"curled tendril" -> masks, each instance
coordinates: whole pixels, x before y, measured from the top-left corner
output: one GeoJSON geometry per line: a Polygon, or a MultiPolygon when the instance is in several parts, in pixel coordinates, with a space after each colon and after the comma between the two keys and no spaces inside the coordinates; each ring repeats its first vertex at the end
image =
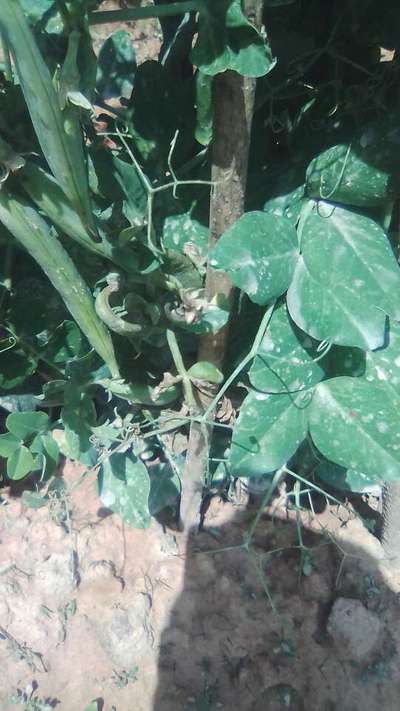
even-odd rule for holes
{"type": "Polygon", "coordinates": [[[11,349],[16,345],[17,341],[17,339],[13,336],[9,336],[8,341],[9,345],[3,348],[0,348],[0,354],[5,352],[11,349]]]}
{"type": "Polygon", "coordinates": [[[142,331],[144,327],[140,324],[130,323],[115,314],[110,304],[109,300],[111,295],[120,291],[120,279],[118,274],[112,274],[108,279],[108,284],[97,295],[95,301],[95,306],[96,312],[100,319],[107,325],[110,330],[120,335],[129,337],[138,336],[142,331]]]}

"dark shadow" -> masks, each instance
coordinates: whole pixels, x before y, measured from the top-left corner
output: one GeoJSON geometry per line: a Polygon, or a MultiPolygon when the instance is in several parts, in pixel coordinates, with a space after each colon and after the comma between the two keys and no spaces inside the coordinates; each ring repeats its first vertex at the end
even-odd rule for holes
{"type": "Polygon", "coordinates": [[[246,711],[373,711],[380,708],[386,711],[398,711],[400,687],[399,663],[400,635],[399,597],[385,582],[374,553],[380,545],[344,507],[327,509],[319,515],[304,511],[301,532],[304,548],[301,554],[295,511],[286,513],[276,502],[260,520],[249,553],[241,543],[257,512],[257,506],[231,506],[232,521],[220,526],[221,514],[227,519],[222,503],[214,499],[208,511],[204,530],[188,542],[184,588],[171,613],[169,625],[162,634],[159,655],[158,687],[153,702],[153,711],[216,711],[220,709],[246,711]],[[323,531],[336,529],[340,548],[323,531]],[[334,619],[334,613],[342,604],[345,608],[340,621],[334,619]]]}

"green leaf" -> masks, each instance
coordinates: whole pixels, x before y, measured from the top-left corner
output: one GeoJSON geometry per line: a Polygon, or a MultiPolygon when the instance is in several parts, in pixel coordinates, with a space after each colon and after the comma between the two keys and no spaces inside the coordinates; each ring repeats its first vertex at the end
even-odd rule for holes
{"type": "Polygon", "coordinates": [[[191,379],[204,380],[211,383],[218,384],[223,383],[224,377],[220,370],[211,363],[206,361],[199,361],[190,367],[187,373],[191,379]]]}
{"type": "Polygon", "coordinates": [[[254,211],[245,214],[221,236],[211,255],[210,265],[215,269],[221,269],[227,272],[233,284],[247,293],[253,302],[263,305],[275,299],[286,291],[292,278],[298,255],[296,231],[290,221],[259,211],[254,211]]]}
{"type": "Polygon", "coordinates": [[[299,327],[314,338],[348,346],[354,346],[371,350],[383,346],[386,314],[400,320],[400,271],[386,235],[375,221],[346,209],[318,202],[318,206],[308,205],[301,231],[302,258],[298,262],[292,283],[288,291],[287,300],[290,315],[299,327]]]}
{"type": "Polygon", "coordinates": [[[178,475],[174,472],[169,464],[165,463],[149,467],[150,485],[150,492],[148,501],[149,511],[152,517],[168,506],[172,506],[176,503],[181,491],[181,484],[178,475]]]}
{"type": "Polygon", "coordinates": [[[73,460],[81,461],[81,455],[92,451],[91,438],[92,432],[91,427],[96,423],[96,412],[93,402],[89,396],[82,392],[76,387],[72,386],[65,391],[65,403],[61,413],[61,417],[65,432],[65,436],[69,451],[69,455],[73,460]]]}
{"type": "Polygon", "coordinates": [[[14,0],[3,4],[0,20],[0,27],[4,32],[14,57],[20,83],[40,145],[53,174],[78,213],[94,234],[95,231],[90,203],[87,175],[83,151],[83,141],[74,108],[60,109],[59,102],[48,68],[36,44],[32,33],[19,3],[14,0]]]}
{"type": "Polygon", "coordinates": [[[389,399],[400,397],[400,325],[391,320],[387,335],[387,341],[384,347],[371,352],[366,352],[365,377],[367,381],[372,382],[380,386],[382,390],[385,390],[389,399]]]}
{"type": "Polygon", "coordinates": [[[6,423],[7,429],[16,437],[22,440],[24,440],[39,432],[47,430],[49,425],[49,418],[46,413],[39,411],[34,411],[30,412],[14,412],[7,416],[6,423]]]}
{"type": "Polygon", "coordinates": [[[29,449],[23,445],[22,445],[12,453],[7,461],[7,475],[10,480],[19,480],[23,478],[35,469],[35,461],[29,449]]]}
{"type": "Polygon", "coordinates": [[[369,493],[375,490],[377,485],[376,480],[354,469],[346,469],[328,461],[322,461],[316,469],[315,473],[322,481],[331,486],[343,491],[350,491],[358,493],[369,493]]]}
{"type": "Polygon", "coordinates": [[[151,520],[148,503],[150,488],[150,481],[145,464],[133,454],[117,454],[112,455],[101,464],[98,480],[99,494],[102,502],[106,507],[119,514],[124,522],[136,528],[148,528],[151,520]]]}
{"type": "Polygon", "coordinates": [[[264,212],[280,217],[286,217],[293,225],[297,225],[301,210],[305,201],[304,194],[304,184],[287,193],[281,194],[266,201],[263,208],[264,212]]]}
{"type": "Polygon", "coordinates": [[[19,386],[30,376],[35,372],[37,365],[37,358],[29,354],[25,354],[22,349],[13,348],[0,353],[0,388],[7,391],[12,390],[19,386]]]}
{"type": "Polygon", "coordinates": [[[136,67],[136,59],[131,35],[127,32],[123,30],[118,30],[106,39],[101,48],[98,56],[96,88],[100,96],[103,100],[122,97],[129,98],[132,92],[136,67]]]}
{"type": "Polygon", "coordinates": [[[389,399],[385,390],[379,385],[360,378],[339,377],[321,383],[316,387],[310,411],[310,432],[316,446],[326,458],[343,467],[360,471],[375,481],[400,479],[400,431],[398,425],[400,398],[389,399]]]}
{"type": "Polygon", "coordinates": [[[285,464],[292,456],[307,434],[307,413],[310,401],[310,392],[302,393],[296,396],[283,394],[277,395],[268,395],[256,392],[250,392],[243,402],[238,420],[234,428],[230,456],[230,470],[233,476],[247,477],[265,475],[285,464]]]}
{"type": "Polygon", "coordinates": [[[15,199],[10,195],[3,188],[0,193],[0,220],[14,236],[28,251],[38,263],[62,297],[67,308],[87,338],[89,342],[109,367],[113,375],[118,375],[118,368],[110,335],[106,328],[97,315],[95,311],[93,298],[87,286],[67,253],[52,231],[36,210],[19,198],[15,199]]]}
{"type": "Polygon", "coordinates": [[[71,358],[82,356],[83,342],[82,333],[74,322],[66,320],[55,330],[45,348],[45,355],[46,359],[54,363],[64,363],[71,358]]]}
{"type": "Polygon", "coordinates": [[[247,19],[241,10],[241,0],[204,0],[204,7],[199,15],[197,43],[192,51],[191,58],[192,62],[205,73],[212,76],[230,69],[235,71],[244,76],[253,77],[259,77],[268,73],[275,65],[271,51],[261,34],[247,19]]]}
{"type": "Polygon", "coordinates": [[[28,20],[30,24],[35,25],[38,21],[42,20],[43,16],[52,10],[52,6],[54,5],[54,0],[35,0],[33,3],[32,0],[20,0],[21,5],[28,20]]]}
{"type": "Polygon", "coordinates": [[[323,368],[314,360],[318,355],[315,342],[295,326],[288,315],[286,304],[282,304],[274,313],[249,373],[250,381],[254,388],[270,393],[295,392],[306,389],[320,381],[324,374],[323,368]]]}
{"type": "MultiPolygon", "coordinates": [[[[307,191],[310,196],[319,199],[333,200],[340,203],[357,206],[368,207],[384,204],[389,200],[393,200],[396,195],[390,173],[378,166],[382,159],[382,149],[380,145],[363,147],[358,140],[354,148],[346,145],[338,145],[331,147],[322,153],[310,163],[307,172],[307,191]]],[[[361,136],[361,141],[366,140],[368,131],[361,136]]],[[[394,144],[391,150],[395,150],[394,144]]]]}
{"type": "Polygon", "coordinates": [[[29,411],[37,409],[38,403],[35,395],[26,394],[18,395],[11,394],[4,396],[0,396],[0,407],[4,409],[9,413],[14,412],[29,411]]]}
{"type": "Polygon", "coordinates": [[[27,507],[32,509],[37,510],[45,506],[48,502],[48,498],[45,496],[37,492],[28,491],[24,491],[21,498],[23,504],[27,507]]]}
{"type": "Polygon", "coordinates": [[[198,70],[195,77],[196,89],[196,116],[195,139],[202,145],[207,146],[211,142],[213,133],[213,114],[212,91],[212,77],[199,70],[198,70]]]}
{"type": "Polygon", "coordinates": [[[9,432],[4,434],[0,435],[0,456],[6,458],[12,455],[15,451],[21,444],[20,438],[15,436],[9,432]]]}
{"type": "Polygon", "coordinates": [[[111,260],[126,270],[137,271],[137,261],[135,256],[131,251],[121,249],[104,238],[101,243],[93,241],[85,225],[71,204],[54,178],[38,166],[28,161],[20,175],[21,182],[25,190],[40,210],[42,210],[59,229],[85,249],[101,257],[111,260]]]}
{"type": "Polygon", "coordinates": [[[145,383],[135,383],[127,384],[120,380],[98,379],[96,382],[112,394],[133,404],[140,404],[157,406],[161,406],[169,404],[177,399],[181,393],[181,386],[171,386],[164,389],[153,387],[145,383]]]}
{"type": "Polygon", "coordinates": [[[51,434],[42,434],[37,436],[36,436],[30,447],[30,451],[33,453],[42,455],[44,460],[43,477],[46,478],[53,474],[57,466],[59,457],[59,448],[57,442],[51,434]]]}
{"type": "Polygon", "coordinates": [[[164,223],[162,240],[164,248],[168,250],[180,252],[190,257],[194,263],[203,262],[207,256],[208,248],[209,232],[208,228],[204,226],[196,220],[191,217],[190,212],[179,215],[168,216],[164,223]]]}

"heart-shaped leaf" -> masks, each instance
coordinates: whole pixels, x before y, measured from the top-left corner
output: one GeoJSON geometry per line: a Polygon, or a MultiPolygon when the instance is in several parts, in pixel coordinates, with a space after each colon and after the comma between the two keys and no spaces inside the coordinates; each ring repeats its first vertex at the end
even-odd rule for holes
{"type": "Polygon", "coordinates": [[[150,524],[150,515],[148,502],[150,490],[150,481],[145,464],[133,454],[121,454],[117,453],[112,455],[102,463],[99,472],[98,480],[99,494],[104,506],[119,514],[124,522],[136,528],[147,528],[150,524]]]}
{"type": "Polygon", "coordinates": [[[325,457],[343,467],[360,471],[376,482],[400,479],[400,457],[399,398],[389,399],[386,391],[378,384],[360,378],[338,377],[321,383],[316,386],[310,410],[310,432],[316,446],[325,457]]]}
{"type": "Polygon", "coordinates": [[[299,330],[291,320],[288,314],[286,305],[282,304],[274,313],[249,373],[251,384],[256,388],[265,392],[275,393],[288,392],[297,392],[302,389],[306,389],[320,381],[324,373],[323,369],[315,360],[318,356],[316,345],[308,335],[299,330]]]}
{"type": "Polygon", "coordinates": [[[265,475],[285,464],[295,452],[306,435],[307,429],[307,412],[310,401],[310,392],[305,392],[296,396],[284,394],[276,395],[269,395],[251,391],[243,402],[238,420],[234,428],[230,456],[230,469],[233,476],[247,477],[265,475]]]}
{"type": "Polygon", "coordinates": [[[6,422],[7,429],[16,437],[23,441],[24,440],[41,431],[45,431],[48,427],[49,423],[49,418],[46,413],[39,411],[34,411],[30,412],[16,412],[12,413],[7,417],[6,422]]]}
{"type": "Polygon", "coordinates": [[[371,219],[339,207],[320,202],[317,206],[307,206],[308,214],[304,220],[301,231],[302,258],[298,261],[294,277],[288,292],[287,301],[290,314],[297,325],[310,335],[319,340],[328,340],[339,345],[354,346],[372,350],[383,345],[386,314],[400,320],[400,271],[385,233],[377,223],[371,219]]]}
{"type": "Polygon", "coordinates": [[[226,271],[234,285],[246,292],[253,302],[263,305],[283,294],[287,289],[291,281],[298,256],[297,237],[294,227],[286,218],[278,217],[259,211],[245,213],[221,236],[211,255],[210,263],[213,268],[226,271]]]}
{"type": "Polygon", "coordinates": [[[275,65],[270,48],[261,34],[247,19],[241,10],[241,0],[203,0],[203,6],[199,18],[199,26],[198,39],[191,56],[192,62],[206,74],[215,75],[228,69],[233,70],[244,76],[253,77],[259,77],[268,73],[275,65]]]}
{"type": "Polygon", "coordinates": [[[14,435],[8,432],[4,434],[0,435],[0,456],[5,458],[10,457],[21,444],[20,439],[14,435]]]}
{"type": "Polygon", "coordinates": [[[22,445],[13,452],[7,461],[7,475],[10,480],[19,480],[23,478],[28,474],[35,469],[35,461],[29,449],[23,445],[22,445]]]}
{"type": "Polygon", "coordinates": [[[350,491],[358,493],[365,493],[376,492],[377,486],[376,480],[359,471],[352,469],[346,469],[328,461],[322,461],[317,467],[315,472],[322,481],[331,486],[344,491],[350,491]]]}

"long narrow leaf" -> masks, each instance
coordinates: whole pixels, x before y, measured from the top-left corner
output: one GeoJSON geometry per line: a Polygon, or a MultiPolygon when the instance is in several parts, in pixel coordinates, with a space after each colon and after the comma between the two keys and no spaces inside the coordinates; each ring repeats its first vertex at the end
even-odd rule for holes
{"type": "Polygon", "coordinates": [[[107,258],[127,271],[136,272],[139,267],[135,255],[127,250],[114,245],[107,241],[99,242],[92,240],[83,222],[54,178],[37,165],[27,162],[20,174],[20,180],[26,192],[40,210],[44,212],[57,227],[65,234],[86,249],[102,258],[107,258]]]}
{"type": "Polygon", "coordinates": [[[0,192],[0,220],[13,236],[22,244],[41,267],[63,299],[66,306],[94,349],[106,363],[114,377],[118,377],[119,373],[110,334],[95,312],[94,301],[88,288],[69,256],[47,224],[33,207],[19,199],[15,199],[3,188],[0,192]]]}
{"type": "Polygon", "coordinates": [[[0,22],[0,30],[5,36],[14,58],[20,82],[36,134],[47,161],[55,177],[74,207],[94,235],[95,231],[90,205],[89,190],[80,128],[74,113],[77,109],[68,105],[61,111],[58,96],[52,82],[48,68],[38,48],[18,0],[9,0],[1,3],[0,22]]]}

